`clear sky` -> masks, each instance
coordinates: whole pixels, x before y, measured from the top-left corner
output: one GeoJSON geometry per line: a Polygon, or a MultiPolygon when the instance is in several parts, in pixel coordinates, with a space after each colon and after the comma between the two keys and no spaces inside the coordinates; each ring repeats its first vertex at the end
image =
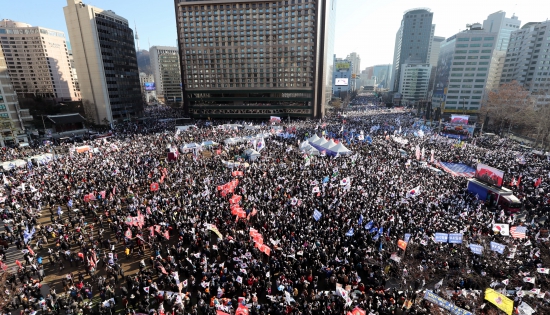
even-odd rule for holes
{"type": "MultiPolygon", "coordinates": [[[[550,10],[544,8],[545,0],[469,0],[453,1],[431,0],[337,0],[336,34],[335,53],[342,58],[351,52],[358,52],[361,57],[361,69],[374,64],[392,63],[395,38],[404,11],[419,7],[429,8],[434,12],[435,36],[449,37],[466,28],[466,24],[481,23],[489,14],[501,10],[506,12],[509,18],[514,12],[523,24],[534,21],[543,21],[550,17],[550,10]]],[[[133,28],[135,19],[140,39],[140,48],[148,48],[148,41],[153,45],[176,46],[177,38],[173,0],[85,0],[84,3],[111,10],[128,19],[133,28]]],[[[48,28],[64,31],[68,37],[62,8],[68,4],[66,0],[19,0],[3,6],[0,11],[0,19],[6,18],[48,28]]]]}

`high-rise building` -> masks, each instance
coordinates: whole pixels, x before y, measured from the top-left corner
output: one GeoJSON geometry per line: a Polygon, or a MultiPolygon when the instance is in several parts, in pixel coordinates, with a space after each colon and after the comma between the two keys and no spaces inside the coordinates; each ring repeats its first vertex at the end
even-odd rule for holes
{"type": "Polygon", "coordinates": [[[402,19],[400,27],[396,34],[393,64],[393,81],[392,90],[397,91],[399,87],[401,71],[401,65],[405,63],[417,63],[424,64],[429,62],[429,57],[435,29],[435,25],[432,26],[433,14],[429,9],[423,8],[417,8],[406,11],[402,19]]]}
{"type": "Polygon", "coordinates": [[[359,75],[361,72],[360,68],[361,69],[360,65],[361,61],[360,55],[355,52],[353,52],[347,56],[346,59],[347,60],[351,61],[352,65],[352,74],[354,74],[359,75]]]}
{"type": "Polygon", "coordinates": [[[147,74],[143,72],[140,72],[139,76],[140,80],[140,85],[142,94],[144,97],[146,102],[148,103],[152,102],[157,99],[156,95],[155,80],[154,76],[151,74],[147,74]]]}
{"type": "Polygon", "coordinates": [[[550,21],[540,22],[535,22],[527,23],[520,29],[512,33],[510,38],[500,83],[508,83],[515,80],[531,92],[537,99],[537,106],[550,105],[550,21]]]}
{"type": "Polygon", "coordinates": [[[67,5],[64,10],[74,61],[79,77],[79,82],[83,103],[93,108],[91,118],[97,123],[110,123],[118,119],[127,119],[141,114],[143,107],[143,103],[140,91],[139,78],[133,32],[126,19],[109,10],[101,9],[84,3],[79,0],[67,0],[67,5]]]}
{"type": "Polygon", "coordinates": [[[335,70],[333,72],[333,82],[334,82],[332,90],[334,96],[344,98],[349,95],[348,93],[355,88],[351,85],[353,66],[352,61],[348,60],[339,58],[335,58],[334,62],[335,66],[335,70]]]}
{"type": "Polygon", "coordinates": [[[22,110],[19,108],[17,96],[10,79],[7,63],[2,51],[0,49],[0,146],[3,147],[9,144],[15,144],[28,141],[25,132],[24,121],[28,121],[33,119],[27,110],[22,110]]]}
{"type": "Polygon", "coordinates": [[[185,111],[195,117],[220,117],[229,118],[282,116],[305,117],[322,117],[325,113],[325,105],[331,100],[333,71],[334,22],[336,6],[336,0],[281,1],[249,0],[245,1],[181,0],[175,2],[175,7],[181,63],[185,111]]]}
{"type": "Polygon", "coordinates": [[[8,69],[14,89],[20,98],[37,96],[58,101],[72,101],[79,100],[80,96],[76,86],[76,82],[72,74],[66,40],[63,32],[40,27],[34,27],[28,24],[5,19],[0,22],[0,45],[6,59],[8,69]]]}
{"type": "Polygon", "coordinates": [[[373,75],[376,79],[377,85],[380,88],[388,89],[390,85],[391,82],[392,66],[391,64],[388,64],[384,65],[375,65],[373,68],[373,75]]]}
{"type": "Polygon", "coordinates": [[[432,42],[429,58],[429,63],[431,67],[430,80],[428,90],[429,92],[433,92],[433,85],[434,85],[436,69],[439,56],[440,48],[441,43],[446,39],[443,37],[438,36],[434,36],[432,42]]]}
{"type": "Polygon", "coordinates": [[[406,63],[401,66],[400,82],[398,91],[401,95],[401,104],[413,104],[422,100],[426,100],[427,96],[431,71],[431,67],[429,63],[406,63]]]}
{"type": "Polygon", "coordinates": [[[496,33],[486,32],[479,23],[471,24],[468,29],[450,37],[441,44],[432,100],[433,107],[441,107],[444,112],[457,113],[479,111],[485,92],[490,65],[496,41],[496,33]]]}
{"type": "Polygon", "coordinates": [[[489,15],[487,19],[483,21],[483,29],[488,32],[497,34],[496,42],[491,63],[491,69],[488,77],[487,88],[490,90],[498,88],[503,69],[507,48],[509,44],[511,33],[519,29],[521,24],[517,16],[513,15],[510,19],[506,17],[506,13],[502,11],[498,11],[489,15]]]}
{"type": "Polygon", "coordinates": [[[178,47],[160,46],[154,46],[149,49],[150,62],[155,80],[157,97],[158,99],[168,103],[182,102],[181,74],[180,69],[178,47]]]}

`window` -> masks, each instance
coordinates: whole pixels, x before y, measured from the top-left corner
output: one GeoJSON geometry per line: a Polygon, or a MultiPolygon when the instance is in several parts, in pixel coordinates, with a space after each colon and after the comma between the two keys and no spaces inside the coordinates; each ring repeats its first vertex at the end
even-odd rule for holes
{"type": "Polygon", "coordinates": [[[491,50],[483,50],[480,52],[485,53],[491,53],[491,50]]]}
{"type": "Polygon", "coordinates": [[[455,53],[458,54],[463,54],[467,53],[467,50],[456,50],[455,53]]]}
{"type": "Polygon", "coordinates": [[[470,47],[480,47],[481,44],[477,43],[475,44],[470,44],[470,47]]]}
{"type": "Polygon", "coordinates": [[[465,69],[463,68],[453,68],[450,70],[455,71],[462,71],[465,69]]]}
{"type": "Polygon", "coordinates": [[[493,44],[491,43],[485,43],[484,42],[483,47],[493,47],[493,44]]]}
{"type": "Polygon", "coordinates": [[[468,41],[471,39],[467,38],[458,38],[457,41],[460,42],[468,41]]]}
{"type": "Polygon", "coordinates": [[[468,53],[479,53],[479,50],[469,50],[468,53]]]}
{"type": "Polygon", "coordinates": [[[494,39],[494,37],[484,37],[484,40],[487,41],[493,41],[494,39]]]}
{"type": "MultiPolygon", "coordinates": [[[[482,56],[478,59],[486,59],[484,60],[489,59],[490,59],[490,56],[482,56]]],[[[477,60],[477,55],[476,58],[477,60]]]]}
{"type": "Polygon", "coordinates": [[[468,44],[456,44],[456,47],[461,48],[468,47],[468,44]]]}
{"type": "Polygon", "coordinates": [[[464,65],[464,62],[453,62],[453,65],[464,65]]]}
{"type": "Polygon", "coordinates": [[[475,37],[471,38],[471,41],[480,41],[483,39],[480,37],[475,37]]]}

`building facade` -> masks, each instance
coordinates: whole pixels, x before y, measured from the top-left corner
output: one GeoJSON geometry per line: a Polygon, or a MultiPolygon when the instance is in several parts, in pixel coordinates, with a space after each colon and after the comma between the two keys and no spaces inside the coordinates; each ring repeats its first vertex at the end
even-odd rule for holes
{"type": "Polygon", "coordinates": [[[19,108],[17,96],[12,84],[10,77],[7,63],[2,51],[0,49],[0,146],[2,147],[28,141],[25,132],[24,122],[32,120],[33,118],[28,112],[28,110],[22,110],[19,108]]]}
{"type": "Polygon", "coordinates": [[[347,60],[351,61],[352,65],[352,74],[359,75],[361,72],[360,68],[361,70],[360,63],[361,65],[361,60],[360,55],[355,52],[353,52],[347,56],[346,59],[347,60]]]}
{"type": "Polygon", "coordinates": [[[447,39],[441,44],[432,100],[433,108],[441,107],[444,112],[455,113],[478,113],[486,92],[486,86],[497,35],[486,31],[477,23],[469,26],[470,28],[447,39]]]}
{"type": "Polygon", "coordinates": [[[536,23],[527,23],[520,29],[512,33],[506,55],[500,83],[508,83],[515,80],[531,92],[536,98],[538,106],[550,105],[550,21],[536,23]]]}
{"type": "Polygon", "coordinates": [[[428,63],[406,63],[401,66],[400,82],[398,91],[401,95],[401,104],[403,105],[414,104],[420,101],[427,99],[431,70],[431,65],[428,63]]]}
{"type": "Polygon", "coordinates": [[[266,118],[270,116],[322,117],[332,94],[334,27],[336,0],[306,0],[283,1],[253,0],[246,1],[212,0],[175,0],[175,5],[185,110],[189,114],[196,117],[251,117],[266,118]]]}
{"type": "Polygon", "coordinates": [[[422,8],[408,10],[403,16],[400,27],[396,35],[393,64],[393,81],[392,90],[397,91],[399,87],[401,70],[401,65],[412,60],[416,63],[424,64],[429,62],[429,57],[435,29],[435,25],[432,25],[433,13],[428,9],[422,8]]]}
{"type": "Polygon", "coordinates": [[[150,61],[156,85],[156,94],[159,100],[169,103],[178,103],[182,102],[181,74],[180,69],[178,47],[160,46],[154,46],[149,49],[150,61]]]}
{"type": "Polygon", "coordinates": [[[373,68],[373,75],[376,79],[377,87],[383,89],[388,89],[391,83],[392,66],[391,64],[387,64],[385,65],[375,65],[373,68]]]}
{"type": "Polygon", "coordinates": [[[79,83],[83,102],[86,108],[90,108],[89,118],[100,124],[108,123],[141,115],[143,108],[143,102],[140,91],[139,78],[133,32],[126,19],[109,10],[105,10],[85,4],[78,0],[67,0],[68,5],[64,7],[64,11],[76,69],[79,75],[79,83]]]}
{"type": "Polygon", "coordinates": [[[352,79],[353,65],[351,61],[339,58],[335,58],[334,62],[335,66],[335,70],[333,72],[333,96],[341,98],[344,98],[349,95],[349,92],[353,90],[352,79]]]}
{"type": "Polygon", "coordinates": [[[500,78],[501,78],[507,50],[512,32],[520,29],[521,21],[514,15],[510,18],[506,18],[506,13],[502,11],[498,11],[489,15],[487,19],[483,21],[483,29],[488,32],[493,33],[497,33],[497,36],[495,46],[491,63],[491,67],[487,82],[487,89],[492,90],[496,89],[500,84],[500,78]]]}
{"type": "Polygon", "coordinates": [[[147,74],[141,71],[139,75],[141,91],[146,103],[151,103],[157,100],[156,93],[155,79],[153,75],[151,74],[147,74]]]}
{"type": "Polygon", "coordinates": [[[431,67],[430,79],[428,91],[429,96],[431,96],[433,92],[433,89],[435,80],[435,76],[440,49],[441,44],[445,39],[444,37],[436,36],[434,36],[432,42],[429,58],[429,63],[431,67]]]}
{"type": "Polygon", "coordinates": [[[20,98],[37,96],[58,101],[73,101],[80,100],[80,95],[77,89],[76,82],[71,70],[65,34],[62,32],[41,27],[34,27],[28,24],[5,19],[0,22],[0,45],[6,59],[8,69],[14,89],[20,98]]]}

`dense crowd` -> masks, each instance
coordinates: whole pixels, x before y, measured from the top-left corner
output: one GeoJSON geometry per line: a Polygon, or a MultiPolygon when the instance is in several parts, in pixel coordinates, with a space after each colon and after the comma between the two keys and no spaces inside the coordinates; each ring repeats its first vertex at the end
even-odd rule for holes
{"type": "MultiPolygon", "coordinates": [[[[27,312],[82,314],[114,312],[117,307],[134,313],[213,314],[217,311],[233,314],[342,314],[359,308],[367,314],[434,314],[438,308],[422,298],[428,289],[459,307],[476,314],[493,314],[497,308],[483,299],[484,289],[491,287],[515,300],[515,307],[525,302],[542,314],[550,312],[548,274],[536,268],[549,268],[548,225],[550,164],[546,157],[521,151],[519,145],[507,139],[478,137],[466,144],[442,137],[425,127],[419,136],[419,123],[409,112],[347,111],[345,117],[330,116],[322,120],[292,121],[280,124],[295,137],[280,137],[266,121],[255,128],[217,128],[226,121],[197,121],[197,128],[175,133],[173,122],[156,119],[143,124],[130,122],[114,127],[113,137],[86,142],[95,149],[79,154],[71,144],[25,149],[2,149],[3,162],[55,150],[57,157],[47,163],[3,172],[2,201],[5,242],[18,248],[16,263],[8,265],[9,309],[21,307],[27,312]],[[416,147],[422,148],[422,161],[433,163],[428,153],[433,151],[435,160],[475,165],[480,162],[506,171],[505,183],[525,205],[522,214],[510,214],[466,192],[466,178],[437,174],[415,158],[416,147]],[[339,139],[352,153],[347,156],[305,156],[298,146],[315,134],[339,139]],[[176,161],[167,161],[167,148],[211,140],[221,145],[183,152],[176,161]],[[507,237],[493,231],[494,222],[527,226],[526,239],[507,237]],[[463,233],[463,244],[437,243],[433,237],[438,233],[463,233]],[[228,137],[253,136],[263,132],[263,138],[228,146],[222,144],[228,137]],[[260,159],[248,162],[244,151],[263,142],[260,159]],[[486,247],[481,255],[473,253],[467,246],[474,243],[486,247]],[[490,250],[490,242],[507,245],[502,254],[490,250]],[[243,162],[231,169],[226,165],[228,160],[243,162]],[[398,241],[407,239],[406,250],[398,248],[398,241]],[[49,293],[39,291],[42,284],[49,284],[49,293]]],[[[152,116],[172,116],[169,110],[156,108],[152,116]]]]}

